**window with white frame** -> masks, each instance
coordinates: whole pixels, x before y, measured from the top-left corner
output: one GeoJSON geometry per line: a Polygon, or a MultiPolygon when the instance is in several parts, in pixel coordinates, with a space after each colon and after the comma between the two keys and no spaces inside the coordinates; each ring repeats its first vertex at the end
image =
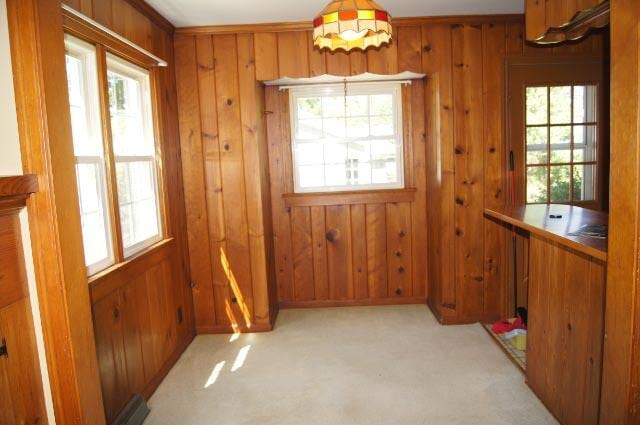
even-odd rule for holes
{"type": "Polygon", "coordinates": [[[290,95],[294,175],[294,187],[296,193],[348,191],[404,188],[401,82],[386,83],[365,83],[342,85],[322,85],[290,88],[290,95]]]}
{"type": "Polygon", "coordinates": [[[139,253],[162,239],[161,209],[156,146],[154,131],[150,72],[71,36],[65,35],[66,61],[73,140],[85,257],[88,273],[92,275],[139,253]],[[106,63],[106,68],[97,66],[101,62],[106,63]],[[101,111],[106,111],[109,116],[104,118],[101,111]]]}
{"type": "Polygon", "coordinates": [[[84,248],[85,259],[90,275],[114,264],[113,246],[107,191],[107,186],[98,89],[98,77],[96,63],[96,50],[94,46],[67,36],[66,45],[66,61],[74,152],[76,160],[76,172],[84,248]]]}
{"type": "Polygon", "coordinates": [[[112,55],[107,55],[107,70],[109,105],[111,120],[111,130],[115,160],[122,239],[125,256],[130,256],[156,242],[161,238],[159,214],[159,204],[155,147],[151,103],[151,95],[149,73],[112,55]]]}

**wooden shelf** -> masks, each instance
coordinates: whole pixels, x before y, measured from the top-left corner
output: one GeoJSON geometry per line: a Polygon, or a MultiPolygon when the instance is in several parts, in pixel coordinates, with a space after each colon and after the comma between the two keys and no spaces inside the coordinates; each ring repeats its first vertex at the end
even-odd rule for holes
{"type": "Polygon", "coordinates": [[[548,205],[529,205],[497,211],[498,210],[485,209],[485,215],[500,220],[538,235],[603,261],[607,261],[607,240],[581,236],[570,235],[586,225],[608,225],[608,215],[601,212],[574,206],[554,204],[548,205]],[[563,216],[559,219],[550,219],[551,214],[563,216]]]}
{"type": "Polygon", "coordinates": [[[37,192],[38,188],[38,183],[36,175],[25,175],[23,176],[0,176],[0,208],[1,214],[10,213],[25,206],[27,198],[33,193],[37,192]]]}
{"type": "Polygon", "coordinates": [[[405,189],[382,190],[343,192],[320,193],[284,194],[283,199],[287,207],[323,206],[342,205],[372,204],[385,203],[396,203],[413,202],[415,198],[417,188],[407,188],[405,189]]]}

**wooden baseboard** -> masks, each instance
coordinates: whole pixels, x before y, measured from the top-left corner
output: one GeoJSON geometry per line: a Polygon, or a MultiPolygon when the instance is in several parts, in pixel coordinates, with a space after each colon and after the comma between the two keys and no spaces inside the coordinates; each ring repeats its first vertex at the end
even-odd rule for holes
{"type": "Polygon", "coordinates": [[[230,325],[202,326],[196,327],[196,332],[198,335],[215,334],[232,334],[237,332],[244,333],[254,333],[269,332],[273,330],[273,326],[270,324],[253,324],[250,328],[245,325],[239,325],[236,329],[230,325]]]}
{"type": "Polygon", "coordinates": [[[427,300],[426,297],[407,297],[405,298],[391,298],[373,299],[351,300],[324,300],[302,301],[280,301],[280,309],[292,309],[315,308],[342,307],[378,306],[403,305],[426,304],[427,300]]]}

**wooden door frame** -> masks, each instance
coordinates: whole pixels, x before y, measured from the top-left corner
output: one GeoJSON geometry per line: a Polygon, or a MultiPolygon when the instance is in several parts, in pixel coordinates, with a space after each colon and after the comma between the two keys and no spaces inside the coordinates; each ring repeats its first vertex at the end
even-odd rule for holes
{"type": "MultiPolygon", "coordinates": [[[[516,67],[554,65],[577,65],[597,64],[602,68],[598,69],[600,81],[598,88],[598,110],[601,114],[598,118],[598,132],[597,136],[598,144],[596,163],[597,175],[597,186],[594,202],[583,202],[576,205],[588,207],[594,207],[599,210],[603,209],[602,200],[606,199],[604,186],[606,181],[603,174],[608,170],[604,163],[609,144],[608,140],[603,146],[608,126],[603,122],[607,115],[602,112],[607,106],[605,102],[606,97],[604,91],[608,88],[604,80],[605,76],[603,69],[603,58],[599,56],[568,56],[546,57],[507,57],[505,64],[505,82],[506,115],[507,158],[510,151],[514,152],[516,158],[515,171],[516,188],[515,192],[517,205],[522,205],[526,203],[526,195],[523,191],[525,180],[524,150],[522,146],[514,146],[514,141],[512,135],[513,130],[512,123],[514,114],[511,112],[513,103],[511,88],[513,80],[512,72],[516,67]],[[517,161],[519,156],[522,161],[517,161]]],[[[546,84],[543,80],[533,82],[535,83],[546,84]]],[[[509,157],[505,162],[509,164],[509,157]]]]}
{"type": "Polygon", "coordinates": [[[104,414],[86,270],[84,261],[79,210],[68,206],[79,204],[75,189],[75,172],[67,85],[59,83],[66,80],[64,41],[61,0],[7,0],[7,5],[19,131],[24,173],[36,174],[41,191],[29,199],[28,204],[30,231],[46,354],[56,421],[62,424],[104,424],[104,414]]]}
{"type": "Polygon", "coordinates": [[[603,374],[601,397],[600,424],[636,424],[640,422],[640,287],[639,261],[640,249],[640,122],[640,5],[637,0],[614,0],[611,4],[611,153],[610,187],[609,245],[607,277],[603,374]]]}

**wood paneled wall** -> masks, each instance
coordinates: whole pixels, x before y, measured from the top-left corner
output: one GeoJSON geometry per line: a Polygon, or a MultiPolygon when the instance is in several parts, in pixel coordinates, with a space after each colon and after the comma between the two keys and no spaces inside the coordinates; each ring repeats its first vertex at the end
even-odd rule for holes
{"type": "Polygon", "coordinates": [[[548,29],[553,27],[557,28],[571,21],[578,13],[592,8],[601,3],[603,0],[526,0],[525,4],[526,20],[526,39],[533,41],[543,36],[548,29]]]}
{"type": "Polygon", "coordinates": [[[175,36],[180,125],[192,276],[194,287],[196,326],[197,332],[269,331],[277,313],[274,279],[270,201],[266,135],[264,117],[264,93],[256,78],[256,62],[253,34],[175,36]]]}
{"type": "Polygon", "coordinates": [[[185,205],[183,189],[178,126],[177,98],[173,43],[173,26],[141,0],[66,0],[67,4],[168,62],[167,68],[157,68],[152,71],[157,118],[156,128],[161,150],[165,194],[164,201],[166,220],[165,224],[167,240],[141,255],[91,279],[90,288],[96,342],[103,397],[107,421],[112,422],[134,393],[142,393],[146,398],[150,396],[194,336],[193,300],[189,286],[190,270],[187,242],[185,205]]]}
{"type": "MultiPolygon", "coordinates": [[[[257,146],[244,147],[250,151],[268,146],[270,194],[273,219],[273,248],[279,304],[286,307],[422,302],[428,297],[437,316],[447,324],[498,318],[507,312],[508,291],[505,282],[505,231],[500,225],[483,218],[483,208],[504,206],[506,190],[505,93],[504,58],[508,55],[591,55],[602,50],[602,39],[597,35],[582,43],[563,48],[536,48],[524,44],[522,17],[507,16],[429,22],[411,22],[397,25],[393,45],[369,52],[329,53],[313,50],[310,31],[251,32],[251,27],[240,33],[206,34],[207,29],[183,30],[175,37],[179,72],[182,143],[191,237],[200,239],[190,250],[204,259],[192,265],[194,273],[202,273],[206,285],[195,292],[197,314],[209,325],[225,303],[211,301],[216,272],[217,245],[224,237],[217,228],[227,220],[220,214],[222,194],[242,198],[241,187],[232,181],[230,189],[219,175],[220,127],[246,128],[245,115],[220,114],[219,107],[237,108],[266,92],[265,118],[268,136],[257,146]],[[248,66],[255,69],[255,80],[262,81],[283,77],[308,77],[327,73],[344,76],[368,72],[387,74],[408,70],[427,73],[427,79],[404,90],[405,141],[407,186],[416,189],[414,197],[400,203],[384,193],[354,201],[346,195],[338,195],[329,202],[302,200],[288,206],[286,195],[293,191],[287,94],[272,88],[260,89],[247,97],[223,96],[212,87],[229,82],[233,91],[240,79],[228,76],[248,66]],[[333,242],[326,241],[326,233],[333,230],[340,236],[333,242]]],[[[265,162],[260,162],[261,187],[265,187],[265,162]]],[[[268,291],[252,282],[253,293],[268,291]]]]}

